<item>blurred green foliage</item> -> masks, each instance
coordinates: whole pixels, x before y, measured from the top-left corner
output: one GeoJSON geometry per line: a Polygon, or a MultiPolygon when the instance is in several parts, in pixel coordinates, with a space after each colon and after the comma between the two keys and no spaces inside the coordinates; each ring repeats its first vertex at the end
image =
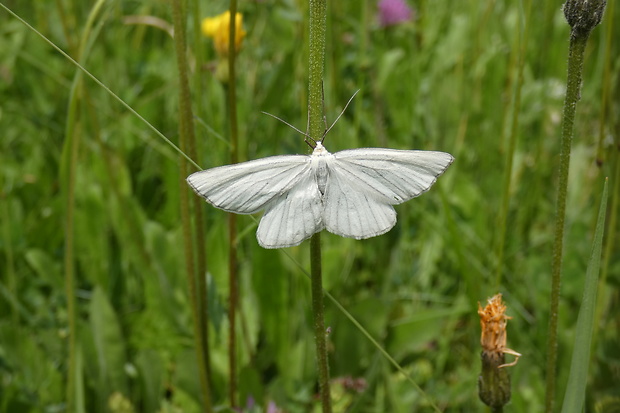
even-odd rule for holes
{"type": "MultiPolygon", "coordinates": [[[[457,159],[430,193],[398,207],[398,226],[384,236],[359,242],[329,234],[323,236],[325,289],[339,300],[441,408],[450,411],[486,411],[477,398],[476,380],[480,370],[479,323],[475,303],[501,291],[509,308],[508,346],[524,355],[512,372],[512,411],[539,411],[544,401],[545,353],[557,161],[569,29],[556,2],[536,3],[531,18],[520,107],[513,108],[523,12],[519,3],[487,1],[415,2],[415,21],[388,28],[378,27],[375,2],[329,2],[324,108],[333,120],[356,89],[362,89],[325,141],[329,151],[368,146],[447,151],[457,159]],[[498,221],[511,116],[516,109],[519,115],[501,285],[496,284],[498,221]]],[[[179,222],[178,154],[92,81],[86,80],[78,111],[81,139],[78,164],[75,227],[80,383],[87,412],[199,412],[199,387],[179,222]]],[[[64,409],[67,368],[67,318],[63,271],[65,213],[60,176],[70,87],[76,68],[22,24],[0,10],[0,412],[58,412],[64,409]]],[[[240,399],[248,412],[266,411],[270,404],[288,412],[312,411],[316,406],[315,367],[308,282],[294,261],[309,267],[306,243],[287,252],[260,249],[255,239],[255,220],[240,216],[240,289],[239,339],[240,399]]],[[[576,322],[604,176],[610,176],[610,191],[617,178],[620,97],[618,49],[618,12],[612,9],[592,35],[587,51],[582,98],[578,108],[570,178],[560,323],[558,401],[567,380],[576,322]],[[609,55],[611,77],[602,76],[609,55]]],[[[240,1],[247,36],[237,62],[241,160],[308,151],[302,137],[260,111],[272,113],[303,130],[307,105],[307,5],[303,1],[240,1]]],[[[108,1],[94,32],[85,66],[172,141],[177,134],[177,73],[172,40],[162,28],[139,23],[148,15],[171,21],[167,2],[108,1]],[[138,16],[138,24],[127,24],[127,16],[138,16]]],[[[336,308],[325,302],[336,412],[426,412],[425,399],[401,376],[336,308]]],[[[603,263],[607,276],[601,288],[585,411],[601,411],[617,402],[620,373],[619,295],[620,251],[616,241],[603,263]]],[[[212,380],[216,405],[226,407],[227,369],[227,238],[225,213],[206,205],[208,232],[207,244],[212,380]]],[[[224,90],[213,75],[215,54],[205,38],[187,52],[202,48],[209,57],[191,68],[201,74],[205,94],[193,96],[203,110],[195,114],[200,157],[195,161],[204,168],[228,163],[228,146],[214,134],[227,135],[224,90]]],[[[69,54],[75,55],[91,2],[60,0],[56,2],[5,3],[69,54]]],[[[202,16],[220,14],[226,2],[201,2],[202,16]]],[[[618,235],[618,227],[607,229],[607,241],[618,235]]]]}

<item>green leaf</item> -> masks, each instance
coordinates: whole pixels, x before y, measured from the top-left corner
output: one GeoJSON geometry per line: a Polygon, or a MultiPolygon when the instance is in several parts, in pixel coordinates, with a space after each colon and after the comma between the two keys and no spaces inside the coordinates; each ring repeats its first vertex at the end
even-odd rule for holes
{"type": "Polygon", "coordinates": [[[98,389],[100,400],[106,400],[112,392],[117,391],[127,396],[127,380],[124,367],[126,362],[125,347],[125,343],[116,314],[104,292],[101,287],[96,287],[94,291],[90,307],[90,316],[93,339],[97,356],[97,362],[99,370],[98,385],[98,389]]]}
{"type": "Polygon", "coordinates": [[[387,52],[383,55],[379,65],[379,68],[377,78],[377,87],[380,91],[384,88],[387,81],[390,77],[398,63],[404,58],[405,52],[401,49],[395,49],[387,52]]]}
{"type": "Polygon", "coordinates": [[[428,343],[436,338],[439,330],[440,332],[449,321],[466,314],[469,308],[464,302],[460,302],[460,304],[449,307],[445,307],[422,309],[407,317],[399,319],[393,322],[390,327],[390,338],[389,353],[396,358],[403,357],[413,351],[421,351],[428,343]]]}
{"type": "Polygon", "coordinates": [[[143,400],[142,400],[144,411],[153,412],[157,411],[160,406],[160,399],[162,394],[164,394],[164,390],[166,375],[166,371],[162,357],[155,351],[150,349],[146,349],[139,352],[135,358],[135,362],[140,372],[140,378],[142,386],[143,400]]]}
{"type": "Polygon", "coordinates": [[[599,211],[590,260],[587,267],[583,298],[577,322],[575,340],[569,377],[562,408],[562,413],[582,412],[585,398],[585,391],[587,383],[594,318],[594,312],[596,305],[597,286],[601,255],[608,192],[606,179],[604,187],[601,204],[599,211]]]}
{"type": "Polygon", "coordinates": [[[48,283],[52,286],[62,286],[63,280],[59,263],[45,251],[41,249],[34,248],[27,250],[24,256],[26,261],[36,273],[40,279],[48,283]]]}

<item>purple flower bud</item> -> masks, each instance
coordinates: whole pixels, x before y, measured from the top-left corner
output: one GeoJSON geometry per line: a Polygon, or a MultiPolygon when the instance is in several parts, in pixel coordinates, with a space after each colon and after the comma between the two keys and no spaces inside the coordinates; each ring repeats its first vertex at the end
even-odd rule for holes
{"type": "Polygon", "coordinates": [[[252,395],[250,395],[247,397],[246,404],[246,409],[249,410],[253,409],[256,403],[255,404],[255,400],[252,395]]]}
{"type": "Polygon", "coordinates": [[[280,411],[275,403],[276,402],[270,401],[267,408],[267,413],[277,413],[280,411]]]}
{"type": "Polygon", "coordinates": [[[413,12],[404,0],[380,0],[378,4],[379,20],[381,27],[385,27],[405,22],[411,20],[413,12]]]}

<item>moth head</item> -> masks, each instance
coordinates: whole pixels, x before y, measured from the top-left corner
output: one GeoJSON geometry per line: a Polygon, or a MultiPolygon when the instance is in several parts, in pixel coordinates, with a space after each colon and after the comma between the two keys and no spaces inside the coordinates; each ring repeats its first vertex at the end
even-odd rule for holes
{"type": "Polygon", "coordinates": [[[315,155],[321,156],[329,154],[329,153],[326,149],[322,144],[321,141],[317,141],[313,150],[312,156],[313,155],[317,156],[315,155]]]}

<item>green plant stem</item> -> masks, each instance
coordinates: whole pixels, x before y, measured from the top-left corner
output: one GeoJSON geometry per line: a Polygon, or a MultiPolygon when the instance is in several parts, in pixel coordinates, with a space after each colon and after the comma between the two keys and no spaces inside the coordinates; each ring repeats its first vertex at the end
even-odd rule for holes
{"type": "MultiPolygon", "coordinates": [[[[66,137],[69,141],[70,151],[68,162],[68,175],[66,179],[65,220],[65,253],[64,257],[65,285],[68,325],[68,350],[67,405],[67,411],[76,411],[75,399],[76,395],[76,336],[75,281],[74,258],[74,221],[75,199],[75,182],[79,141],[77,130],[78,128],[75,119],[77,96],[72,91],[71,95],[66,137]]],[[[76,75],[73,90],[77,90],[80,76],[76,75]]]]}
{"type": "MultiPolygon", "coordinates": [[[[231,213],[228,217],[229,235],[229,309],[228,313],[229,323],[229,396],[231,407],[235,408],[238,404],[236,399],[238,378],[237,374],[236,312],[238,305],[238,273],[237,244],[237,216],[231,213]]],[[[230,15],[228,55],[228,77],[227,90],[228,112],[230,139],[230,146],[231,164],[238,163],[238,135],[236,89],[236,72],[235,68],[236,56],[236,26],[237,0],[230,0],[230,15]]]]}
{"type": "Polygon", "coordinates": [[[324,128],[323,121],[323,107],[322,80],[324,67],[326,25],[326,0],[310,0],[309,45],[309,93],[308,100],[309,134],[314,140],[320,140],[324,128]]]}
{"type": "Polygon", "coordinates": [[[499,235],[496,253],[496,277],[494,290],[499,290],[501,283],[504,266],[504,255],[507,226],[507,220],[510,201],[514,155],[516,147],[519,125],[521,94],[523,83],[523,72],[525,65],[525,60],[529,35],[530,12],[532,1],[528,0],[525,7],[524,26],[517,36],[519,45],[518,50],[518,62],[514,101],[508,147],[506,154],[506,164],[504,175],[502,201],[498,225],[499,231],[499,235]]]}
{"type": "Polygon", "coordinates": [[[323,413],[327,413],[332,411],[329,381],[329,371],[326,341],[326,333],[324,319],[324,309],[322,279],[321,245],[321,235],[320,232],[312,236],[311,241],[311,279],[312,309],[314,317],[314,329],[317,357],[317,362],[319,377],[319,390],[323,413]]]}
{"type": "MultiPolygon", "coordinates": [[[[179,177],[181,214],[183,233],[185,260],[189,291],[194,323],[194,336],[203,404],[203,411],[208,412],[212,411],[206,356],[203,339],[204,335],[203,330],[207,326],[200,321],[203,319],[200,309],[199,300],[201,299],[197,281],[199,276],[204,278],[204,274],[197,274],[194,259],[194,255],[190,217],[189,201],[190,191],[185,179],[189,172],[189,166],[185,158],[181,157],[179,163],[180,173],[179,177]]],[[[172,14],[175,34],[174,38],[179,76],[179,137],[180,147],[182,151],[188,150],[189,142],[194,139],[193,116],[191,108],[191,101],[188,76],[188,68],[186,54],[185,17],[181,0],[172,0],[172,14]]]]}
{"type": "Polygon", "coordinates": [[[236,236],[237,232],[236,215],[231,212],[228,216],[229,242],[229,307],[228,311],[229,327],[229,350],[228,354],[229,358],[229,402],[233,408],[237,407],[237,398],[236,400],[238,378],[237,377],[237,364],[236,357],[237,351],[236,328],[236,310],[238,306],[238,278],[237,245],[236,236]]]}
{"type": "Polygon", "coordinates": [[[546,392],[545,411],[549,413],[553,412],[555,396],[557,359],[557,341],[558,313],[560,290],[566,203],[571,147],[576,106],[580,96],[580,92],[585,48],[589,33],[573,30],[570,39],[567,76],[567,86],[563,112],[563,120],[561,136],[561,145],[558,190],[556,206],[556,214],[555,229],[552,259],[550,313],[548,333],[546,376],[546,392]]]}
{"type": "MultiPolygon", "coordinates": [[[[68,371],[66,392],[67,402],[67,411],[74,412],[84,411],[79,396],[81,383],[75,378],[81,375],[77,358],[77,321],[75,287],[74,227],[75,201],[75,189],[79,146],[81,135],[80,131],[81,127],[78,110],[78,105],[82,90],[82,72],[77,71],[73,80],[70,94],[65,137],[61,175],[65,194],[65,250],[64,259],[65,281],[65,289],[67,304],[68,332],[68,371]]],[[[86,59],[87,51],[87,46],[95,20],[104,4],[104,0],[98,0],[89,13],[81,38],[78,54],[78,59],[82,62],[86,59]]]]}
{"type": "MultiPolygon", "coordinates": [[[[310,137],[316,141],[321,139],[323,131],[322,81],[324,66],[326,27],[326,0],[310,0],[309,16],[309,95],[308,110],[309,132],[310,137]]],[[[323,308],[322,271],[320,237],[320,232],[311,237],[311,283],[312,305],[314,320],[314,329],[317,357],[320,396],[324,413],[332,412],[330,394],[328,361],[326,343],[323,308]]]]}
{"type": "MultiPolygon", "coordinates": [[[[196,247],[196,253],[198,304],[198,311],[202,344],[202,348],[209,388],[210,388],[211,371],[208,322],[209,318],[207,282],[207,268],[206,257],[207,251],[204,214],[204,203],[200,197],[192,196],[195,222],[194,228],[194,243],[196,247]]],[[[191,0],[193,23],[195,68],[193,85],[195,96],[203,97],[202,67],[204,58],[203,48],[201,47],[200,2],[196,0],[191,0]]],[[[191,134],[188,138],[188,153],[191,159],[198,159],[196,146],[196,134],[191,134]]],[[[196,112],[199,117],[203,114],[203,100],[199,98],[195,100],[196,112]]]]}

